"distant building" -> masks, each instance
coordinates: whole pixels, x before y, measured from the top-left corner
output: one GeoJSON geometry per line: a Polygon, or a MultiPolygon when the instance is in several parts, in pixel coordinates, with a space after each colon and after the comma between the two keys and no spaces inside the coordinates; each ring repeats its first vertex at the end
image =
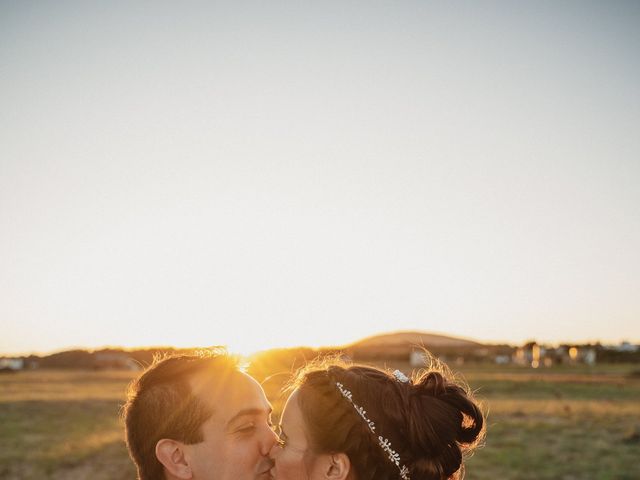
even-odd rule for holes
{"type": "Polygon", "coordinates": [[[413,350],[410,354],[409,362],[412,368],[417,368],[427,366],[428,360],[429,362],[427,353],[423,350],[413,350]]]}
{"type": "Polygon", "coordinates": [[[636,352],[638,351],[640,347],[638,345],[634,345],[629,342],[625,341],[626,342],[621,342],[619,346],[614,347],[615,350],[621,352],[636,352]]]}
{"type": "Polygon", "coordinates": [[[590,346],[582,346],[574,345],[572,346],[566,346],[563,351],[563,355],[562,357],[563,363],[574,364],[580,364],[595,365],[597,356],[595,348],[590,346]]]}
{"type": "Polygon", "coordinates": [[[541,356],[545,351],[535,342],[529,342],[523,346],[518,348],[515,352],[513,356],[513,360],[516,364],[524,366],[529,366],[535,368],[540,367],[540,360],[541,356]]]}
{"type": "Polygon", "coordinates": [[[584,346],[572,345],[562,345],[556,348],[550,348],[541,346],[534,342],[530,342],[523,346],[518,348],[514,354],[513,359],[514,363],[525,366],[531,366],[532,368],[545,367],[550,367],[557,364],[574,365],[580,364],[595,365],[597,358],[597,349],[589,345],[584,346]]]}
{"type": "Polygon", "coordinates": [[[23,358],[0,358],[0,370],[5,370],[16,371],[24,369],[25,364],[23,358]]]}
{"type": "Polygon", "coordinates": [[[595,365],[597,356],[596,349],[594,348],[585,348],[583,349],[582,350],[582,358],[584,363],[588,365],[595,365]]]}
{"type": "Polygon", "coordinates": [[[104,352],[96,352],[94,360],[94,367],[97,369],[122,369],[136,371],[141,369],[141,366],[132,358],[124,352],[110,351],[104,352]]]}
{"type": "Polygon", "coordinates": [[[511,361],[511,357],[508,355],[497,355],[495,358],[495,363],[499,365],[505,365],[510,363],[511,361]]]}

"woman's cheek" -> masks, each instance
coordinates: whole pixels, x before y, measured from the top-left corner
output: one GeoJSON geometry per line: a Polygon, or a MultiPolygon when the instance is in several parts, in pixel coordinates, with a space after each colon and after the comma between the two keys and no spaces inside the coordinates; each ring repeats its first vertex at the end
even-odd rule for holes
{"type": "Polygon", "coordinates": [[[296,455],[291,455],[285,451],[275,460],[276,464],[276,473],[277,475],[276,480],[299,480],[307,478],[304,471],[302,458],[296,455]]]}

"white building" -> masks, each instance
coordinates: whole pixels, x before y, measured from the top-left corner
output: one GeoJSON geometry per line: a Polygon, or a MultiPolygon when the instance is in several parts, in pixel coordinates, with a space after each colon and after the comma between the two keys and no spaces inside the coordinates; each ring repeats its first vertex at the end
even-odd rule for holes
{"type": "Polygon", "coordinates": [[[0,369],[18,370],[22,370],[24,367],[24,359],[20,358],[0,358],[0,369]]]}

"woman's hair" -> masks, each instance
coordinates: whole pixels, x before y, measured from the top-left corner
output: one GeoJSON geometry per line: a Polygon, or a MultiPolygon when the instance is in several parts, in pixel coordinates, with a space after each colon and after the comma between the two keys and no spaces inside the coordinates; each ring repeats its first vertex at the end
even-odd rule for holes
{"type": "Polygon", "coordinates": [[[432,362],[432,366],[410,379],[399,373],[393,374],[371,366],[351,365],[332,359],[324,359],[303,367],[294,378],[291,387],[298,388],[298,403],[303,415],[311,449],[317,453],[344,453],[348,455],[358,480],[397,480],[403,478],[414,480],[432,480],[461,479],[464,473],[463,460],[483,439],[485,431],[483,413],[473,399],[467,387],[456,381],[443,365],[432,362]],[[400,458],[397,462],[391,459],[394,453],[400,458]],[[402,467],[406,467],[404,477],[401,472],[402,467]],[[388,448],[382,443],[386,440],[388,448]]]}

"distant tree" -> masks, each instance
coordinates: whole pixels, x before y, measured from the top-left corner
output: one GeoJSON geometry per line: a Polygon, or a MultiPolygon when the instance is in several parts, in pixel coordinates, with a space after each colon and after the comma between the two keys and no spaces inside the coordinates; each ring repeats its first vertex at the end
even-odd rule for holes
{"type": "Polygon", "coordinates": [[[57,353],[43,357],[39,361],[39,366],[42,368],[68,368],[91,369],[94,365],[94,361],[93,354],[85,350],[72,350],[57,353]]]}

